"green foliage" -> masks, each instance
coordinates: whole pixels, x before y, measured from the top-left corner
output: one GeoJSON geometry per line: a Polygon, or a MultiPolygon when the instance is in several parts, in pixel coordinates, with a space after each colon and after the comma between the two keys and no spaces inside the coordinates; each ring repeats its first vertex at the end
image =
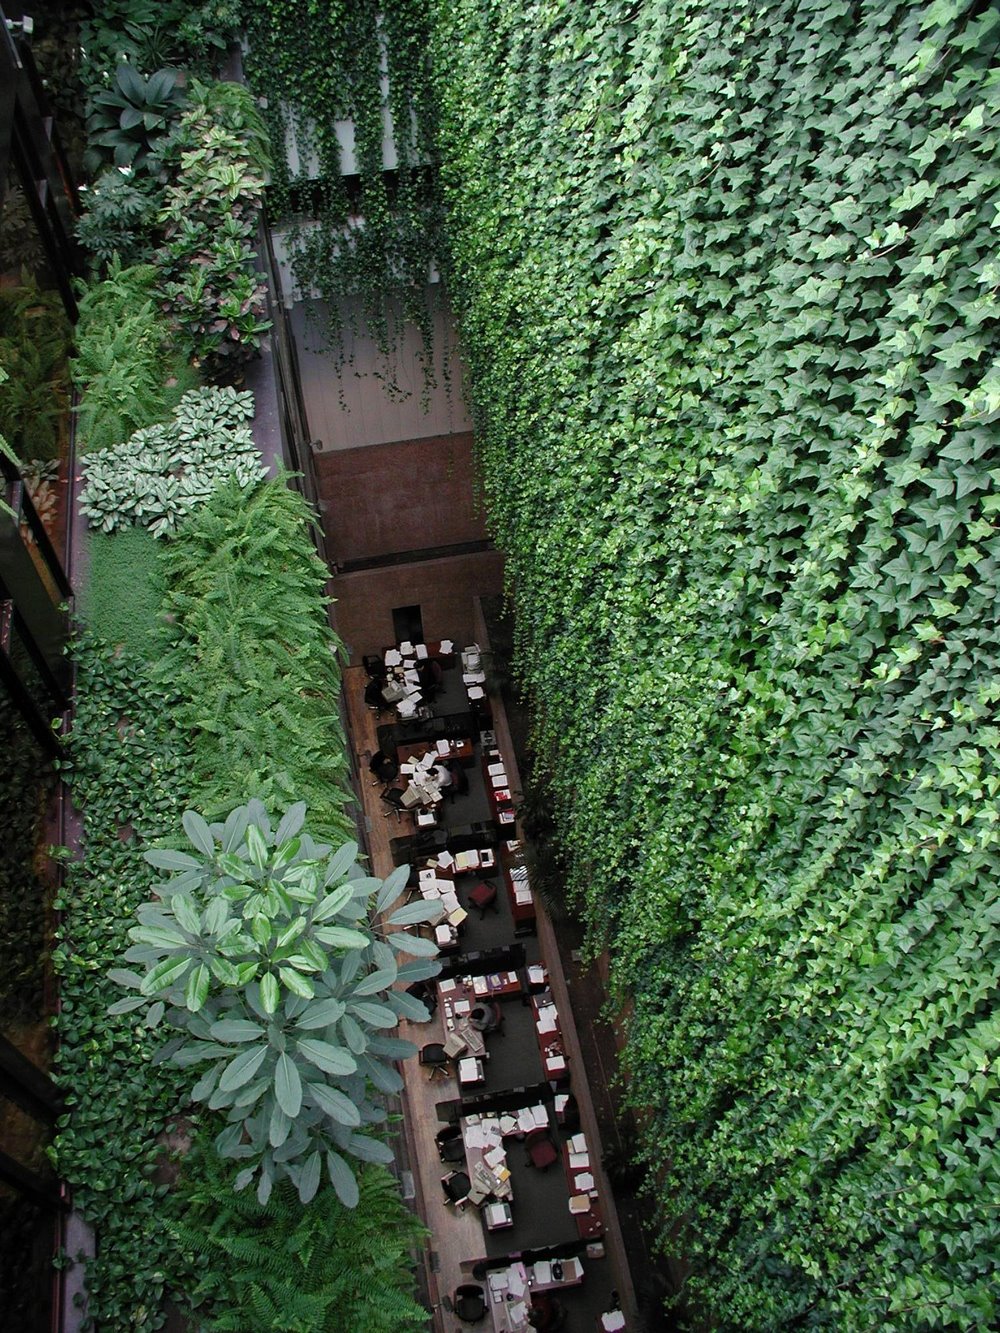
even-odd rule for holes
{"type": "Polygon", "coordinates": [[[81,394],[79,409],[79,439],[85,449],[101,450],[123,444],[133,432],[165,420],[194,386],[197,378],[171,339],[170,327],[154,303],[156,272],[151,265],[138,265],[123,269],[116,255],[111,260],[106,278],[82,290],[75,338],[77,355],[73,363],[73,378],[81,394]]]}
{"type": "Polygon", "coordinates": [[[259,348],[261,336],[270,326],[266,318],[266,291],[255,270],[253,245],[264,184],[269,155],[266,132],[247,92],[232,85],[194,85],[192,103],[161,152],[160,167],[168,177],[158,221],[163,239],[157,253],[163,307],[191,347],[196,362],[213,378],[233,379],[259,348]]]}
{"type": "Polygon", "coordinates": [[[433,116],[428,73],[425,5],[407,0],[388,6],[366,3],[317,7],[306,0],[272,1],[247,8],[248,81],[265,99],[272,142],[283,145],[293,137],[299,158],[294,167],[278,153],[270,194],[273,215],[280,217],[291,248],[293,277],[300,292],[329,303],[327,334],[340,352],[344,332],[336,324],[339,311],[351,308],[342,298],[356,298],[385,364],[385,384],[390,393],[404,394],[393,373],[394,353],[407,321],[417,326],[424,339],[423,371],[430,384],[432,317],[427,291],[430,269],[440,253],[440,210],[433,167],[432,130],[433,116]],[[344,183],[336,123],[352,121],[359,197],[350,199],[344,183]],[[383,142],[386,115],[392,122],[397,162],[391,177],[384,171],[383,142]],[[388,74],[388,92],[381,91],[382,67],[388,74]]]}
{"type": "Polygon", "coordinates": [[[54,905],[64,913],[53,961],[61,980],[56,1077],[67,1091],[68,1113],[59,1121],[54,1160],[61,1176],[71,1184],[75,1206],[102,1238],[97,1257],[88,1267],[89,1326],[147,1332],[162,1326],[164,1293],[194,1283],[166,1223],[173,1206],[169,1193],[153,1180],[163,1137],[184,1095],[175,1071],[152,1065],[155,1037],[132,1017],[109,1019],[106,1009],[121,993],[105,975],[125,947],[136,908],[149,896],[151,876],[137,849],[166,835],[180,817],[187,787],[183,740],[171,721],[171,696],[124,655],[87,636],[76,647],[77,685],[70,775],[75,806],[83,813],[82,856],[66,861],[66,886],[54,905]]]}
{"type": "Polygon", "coordinates": [[[27,278],[18,286],[0,287],[0,362],[9,376],[0,386],[0,434],[6,436],[9,446],[26,459],[52,459],[57,457],[68,410],[67,356],[71,329],[57,293],[43,291],[27,278]]]}
{"type": "Polygon", "coordinates": [[[344,735],[339,712],[339,643],[330,629],[325,612],[328,572],[316,556],[306,528],[312,517],[301,497],[278,480],[246,494],[233,484],[220,488],[171,540],[166,555],[169,584],[166,639],[159,668],[164,682],[173,682],[182,697],[180,717],[191,742],[195,803],[215,821],[249,794],[276,810],[302,798],[308,806],[314,836],[324,842],[341,843],[354,837],[348,807],[353,803],[344,735]]]}
{"type": "Polygon", "coordinates": [[[113,167],[105,169],[83,195],[85,210],[77,225],[77,237],[98,269],[102,270],[116,259],[127,267],[149,264],[155,253],[155,226],[159,203],[159,192],[150,177],[113,167]]]}
{"type": "Polygon", "coordinates": [[[115,66],[111,86],[91,96],[87,121],[88,139],[87,159],[93,170],[110,158],[115,167],[131,167],[138,171],[147,167],[149,159],[184,105],[185,95],[176,70],[162,68],[145,78],[132,64],[124,62],[115,66]]]}
{"type": "Polygon", "coordinates": [[[329,1186],[322,1186],[308,1208],[302,1209],[293,1190],[285,1182],[277,1187],[264,1209],[251,1192],[231,1195],[219,1161],[206,1153],[198,1163],[198,1179],[180,1182],[184,1209],[179,1229],[181,1240],[200,1257],[204,1273],[194,1293],[201,1327],[209,1333],[308,1333],[393,1333],[409,1327],[426,1327],[428,1314],[411,1299],[412,1271],[408,1253],[424,1238],[424,1229],[401,1201],[398,1185],[382,1166],[363,1166],[359,1176],[359,1199],[355,1209],[345,1209],[329,1186]]]}
{"type": "MultiPolygon", "coordinates": [[[[439,972],[439,963],[418,960],[398,966],[396,952],[434,956],[436,945],[402,930],[378,939],[370,916],[385,911],[404,889],[409,867],[399,868],[384,882],[361,875],[355,842],[333,850],[302,832],[307,810],[303,802],[289,808],[274,829],[262,803],[253,800],[210,827],[198,812],[187,810],[182,819],[190,850],[147,850],[145,860],[169,876],[154,887],[155,902],[141,906],[124,961],[144,969],[114,969],[110,979],[139,994],[118,1001],[109,1012],[119,1015],[144,1008],[150,1028],[164,1019],[193,1040],[170,1040],[159,1055],[181,1068],[202,1067],[191,1098],[226,1113],[227,1126],[214,1140],[218,1155],[243,1163],[233,1187],[241,1191],[258,1176],[257,1200],[266,1205],[276,1181],[291,1179],[305,1205],[316,1195],[324,1168],[342,1204],[356,1206],[359,1187],[345,1156],[389,1164],[393,1152],[382,1139],[360,1132],[386,1120],[379,1096],[400,1091],[404,1082],[392,1062],[417,1053],[413,1043],[384,1035],[402,1016],[426,1021],[429,1011],[409,995],[389,989],[398,981],[421,981],[439,972]]],[[[440,918],[440,906],[420,902],[400,908],[387,919],[392,926],[440,918]]]]}
{"type": "Polygon", "coordinates": [[[208,0],[202,5],[192,5],[186,0],[110,0],[101,6],[80,27],[80,39],[83,53],[82,72],[87,87],[94,91],[104,88],[118,64],[125,61],[148,75],[163,67],[212,72],[240,30],[240,0],[208,0]]]}
{"type": "Polygon", "coordinates": [[[47,954],[47,917],[50,892],[39,870],[39,845],[46,802],[52,787],[51,769],[6,692],[0,695],[0,904],[0,1031],[19,1048],[22,1027],[42,1022],[46,1011],[44,986],[47,954]]]}
{"type": "Polygon", "coordinates": [[[113,534],[90,533],[88,539],[88,578],[80,593],[82,615],[93,634],[103,642],[122,649],[128,659],[148,663],[155,659],[163,597],[166,589],[163,567],[163,544],[146,528],[127,524],[113,534]]]}
{"type": "Polygon", "coordinates": [[[173,531],[179,522],[204,502],[222,482],[233,479],[240,488],[251,488],[265,473],[248,424],[253,415],[253,395],[229,389],[204,388],[186,393],[168,422],[136,431],[122,446],[89,452],[82,466],[86,484],[80,495],[80,510],[100,531],[111,532],[132,522],[147,526],[156,537],[173,531]]]}
{"type": "Polygon", "coordinates": [[[630,1001],[626,1057],[633,1100],[642,1107],[662,1244],[689,1258],[688,1296],[717,1328],[981,1329],[997,1322],[997,1145],[989,1103],[997,1094],[998,791],[996,534],[997,302],[997,10],[959,3],[737,7],[708,0],[623,7],[439,0],[432,39],[452,284],[470,366],[485,485],[517,608],[519,668],[536,707],[535,746],[545,762],[573,887],[588,913],[593,947],[610,944],[616,995],[630,1001]]]}

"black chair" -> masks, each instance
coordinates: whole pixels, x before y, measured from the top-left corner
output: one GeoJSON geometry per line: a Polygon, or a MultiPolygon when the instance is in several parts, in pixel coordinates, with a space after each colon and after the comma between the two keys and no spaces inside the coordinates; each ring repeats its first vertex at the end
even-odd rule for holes
{"type": "Polygon", "coordinates": [[[394,812],[398,822],[402,819],[403,814],[408,812],[402,802],[403,791],[397,788],[387,787],[381,794],[380,799],[392,808],[388,811],[382,813],[388,818],[394,812]]]}
{"type": "Polygon", "coordinates": [[[477,1323],[484,1319],[487,1312],[487,1308],[483,1288],[473,1284],[463,1284],[456,1288],[452,1300],[455,1315],[464,1323],[477,1323]]]}
{"type": "Polygon", "coordinates": [[[463,1205],[471,1189],[471,1179],[464,1171],[453,1171],[441,1179],[442,1188],[447,1202],[456,1206],[463,1205]]]}
{"type": "Polygon", "coordinates": [[[392,707],[385,699],[382,692],[384,682],[372,678],[366,686],[364,693],[364,701],[368,708],[378,716],[394,711],[392,707]]]}
{"type": "Polygon", "coordinates": [[[443,1077],[448,1075],[450,1064],[449,1060],[442,1043],[429,1043],[422,1047],[419,1056],[419,1064],[430,1068],[430,1078],[432,1079],[439,1074],[443,1077]]]}
{"type": "Polygon", "coordinates": [[[454,1163],[463,1161],[465,1156],[465,1149],[461,1128],[456,1125],[449,1125],[440,1130],[435,1137],[440,1160],[444,1163],[454,1163]]]}
{"type": "Polygon", "coordinates": [[[370,680],[376,680],[384,682],[387,675],[387,669],[382,658],[377,655],[369,654],[363,656],[363,666],[366,673],[370,680]]]}
{"type": "Polygon", "coordinates": [[[469,780],[465,769],[460,761],[452,759],[445,765],[451,777],[451,783],[444,791],[445,798],[451,802],[458,796],[466,795],[469,791],[469,780]]]}
{"type": "Polygon", "coordinates": [[[405,988],[407,993],[425,1005],[432,1016],[436,1010],[438,1002],[438,995],[436,986],[426,981],[418,981],[405,988]]]}

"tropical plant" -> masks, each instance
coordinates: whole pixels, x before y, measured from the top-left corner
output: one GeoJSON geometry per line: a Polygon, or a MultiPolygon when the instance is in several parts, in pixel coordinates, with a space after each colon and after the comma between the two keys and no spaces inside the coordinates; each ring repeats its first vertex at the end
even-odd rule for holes
{"type": "Polygon", "coordinates": [[[163,308],[190,344],[196,361],[211,379],[237,379],[245,362],[256,353],[266,328],[266,289],[255,270],[254,239],[264,183],[256,168],[267,166],[267,135],[247,96],[221,91],[226,86],[195,84],[193,103],[163,148],[160,169],[169,178],[159,218],[163,239],[158,255],[163,308]]]}
{"type": "Polygon", "coordinates": [[[117,257],[123,266],[147,265],[155,253],[155,232],[159,201],[156,185],[147,174],[137,174],[130,168],[112,168],[103,171],[84,194],[85,210],[77,225],[77,236],[98,269],[102,270],[117,257]]]}
{"type": "Polygon", "coordinates": [[[78,407],[80,441],[85,449],[105,449],[122,444],[135,431],[166,420],[198,382],[196,372],[190,367],[172,336],[172,330],[154,301],[157,272],[150,264],[123,268],[115,255],[104,279],[82,289],[79,299],[79,317],[75,337],[77,355],[72,363],[73,377],[81,395],[78,407]]]}
{"type": "Polygon", "coordinates": [[[183,1176],[179,1186],[183,1211],[177,1230],[182,1243],[199,1256],[203,1273],[193,1293],[198,1323],[208,1333],[297,1333],[395,1333],[409,1327],[426,1327],[429,1314],[412,1298],[413,1272],[410,1254],[427,1233],[402,1200],[398,1183],[381,1165],[364,1165],[358,1173],[359,1201],[354,1209],[346,1209],[329,1186],[323,1185],[305,1210],[288,1181],[277,1185],[266,1207],[260,1206],[252,1192],[231,1193],[222,1163],[211,1153],[197,1152],[197,1177],[183,1176]]]}
{"type": "Polygon", "coordinates": [[[127,62],[115,66],[112,86],[91,96],[87,123],[89,143],[86,161],[93,170],[109,159],[118,167],[131,167],[137,171],[144,169],[157,144],[164,138],[184,105],[185,95],[177,70],[161,68],[146,78],[127,62]]]}
{"type": "Polygon", "coordinates": [[[302,498],[280,478],[245,493],[234,482],[223,486],[185,523],[163,552],[169,584],[157,673],[178,696],[178,716],[188,738],[193,798],[212,821],[220,819],[249,792],[276,810],[298,799],[307,800],[313,836],[336,845],[352,838],[354,797],[340,708],[342,646],[331,629],[327,611],[329,570],[317,557],[308,526],[315,518],[302,498]]]}
{"type": "MultiPolygon", "coordinates": [[[[234,1180],[239,1191],[258,1178],[257,1201],[266,1204],[276,1180],[289,1177],[305,1205],[316,1195],[324,1168],[342,1203],[355,1207],[359,1188],[345,1157],[390,1163],[393,1154],[384,1141],[358,1131],[382,1123],[386,1113],[371,1095],[399,1092],[404,1082],[392,1062],[416,1053],[413,1043],[383,1034],[403,1016],[419,1021],[430,1017],[424,1004],[392,986],[398,981],[419,981],[437,974],[436,944],[402,929],[379,938],[371,918],[387,910],[404,889],[410,868],[401,866],[384,881],[363,876],[356,862],[358,846],[350,842],[335,851],[304,833],[305,804],[292,806],[273,829],[264,804],[254,799],[211,827],[195,810],[183,814],[184,831],[195,852],[153,849],[143,853],[149,864],[170,875],[153,888],[159,902],[140,907],[125,960],[146,970],[116,969],[111,979],[140,994],[118,1001],[112,1015],[143,1008],[149,1028],[163,1020],[189,1036],[170,1041],[160,1054],[182,1068],[206,1066],[191,1092],[193,1100],[227,1111],[228,1126],[214,1140],[220,1156],[245,1163],[234,1180]],[[399,966],[397,953],[418,955],[399,966]]],[[[440,917],[440,905],[419,901],[396,909],[387,924],[401,926],[440,917]]]]}
{"type": "Polygon", "coordinates": [[[95,528],[107,533],[134,521],[148,527],[158,537],[171,531],[223,481],[234,479],[241,488],[253,487],[266,473],[247,423],[253,417],[253,395],[229,389],[207,388],[186,393],[168,423],[137,430],[124,445],[90,452],[82,464],[86,483],[80,497],[80,509],[95,528]]]}

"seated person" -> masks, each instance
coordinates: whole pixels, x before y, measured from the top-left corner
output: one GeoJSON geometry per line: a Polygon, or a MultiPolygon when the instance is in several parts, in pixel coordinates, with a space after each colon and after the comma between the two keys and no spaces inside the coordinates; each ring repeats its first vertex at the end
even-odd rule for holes
{"type": "Polygon", "coordinates": [[[441,669],[439,664],[429,659],[425,659],[419,663],[416,669],[420,687],[424,697],[428,702],[432,702],[438,691],[441,680],[441,669]]]}
{"type": "Polygon", "coordinates": [[[384,682],[374,678],[369,680],[365,688],[364,695],[365,704],[369,707],[377,709],[381,709],[386,706],[382,691],[384,682]]]}
{"type": "Polygon", "coordinates": [[[548,1293],[531,1294],[531,1308],[528,1315],[528,1323],[532,1329],[537,1330],[541,1333],[562,1328],[565,1322],[566,1314],[565,1308],[548,1293]]]}
{"type": "Polygon", "coordinates": [[[438,763],[430,770],[430,775],[442,791],[450,787],[453,782],[453,776],[449,768],[442,764],[438,763]]]}
{"type": "Polygon", "coordinates": [[[399,775],[399,763],[395,757],[380,750],[374,754],[369,763],[370,771],[375,778],[384,783],[391,783],[399,775]]]}

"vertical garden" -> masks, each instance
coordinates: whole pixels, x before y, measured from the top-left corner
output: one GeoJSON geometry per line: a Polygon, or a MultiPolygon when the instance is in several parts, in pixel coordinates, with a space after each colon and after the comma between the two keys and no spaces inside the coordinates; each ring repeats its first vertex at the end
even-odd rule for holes
{"type": "Polygon", "coordinates": [[[686,1299],[721,1328],[986,1328],[997,1321],[998,856],[997,416],[999,11],[986,3],[595,3],[445,0],[433,6],[432,49],[451,294],[459,312],[492,527],[508,558],[522,676],[535,712],[534,743],[553,790],[575,894],[596,947],[608,946],[614,995],[627,1006],[626,1087],[643,1123],[649,1187],[664,1247],[689,1261],[686,1299]]]}

